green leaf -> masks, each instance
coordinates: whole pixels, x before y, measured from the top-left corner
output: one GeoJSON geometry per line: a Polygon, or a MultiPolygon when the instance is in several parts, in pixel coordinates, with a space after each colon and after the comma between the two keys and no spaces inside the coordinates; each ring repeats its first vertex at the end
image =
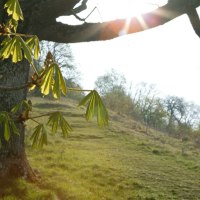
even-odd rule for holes
{"type": "Polygon", "coordinates": [[[12,18],[17,21],[20,19],[23,20],[23,14],[19,4],[18,0],[8,0],[5,5],[4,7],[8,9],[7,10],[8,15],[12,15],[12,18]]]}
{"type": "Polygon", "coordinates": [[[88,104],[88,106],[86,112],[86,119],[89,120],[93,118],[96,113],[96,109],[97,111],[96,106],[95,94],[96,93],[92,92],[92,95],[88,104]]]}
{"type": "Polygon", "coordinates": [[[30,100],[26,101],[28,100],[24,100],[22,101],[16,105],[11,109],[11,112],[15,114],[16,113],[21,109],[24,110],[31,111],[32,109],[32,104],[30,100]]]}
{"type": "Polygon", "coordinates": [[[50,91],[52,83],[53,83],[53,79],[54,69],[53,67],[49,67],[43,79],[41,86],[41,93],[45,95],[48,95],[50,91]]]}
{"type": "Polygon", "coordinates": [[[7,119],[4,123],[4,137],[7,142],[10,138],[10,129],[9,124],[7,119]]]}
{"type": "Polygon", "coordinates": [[[54,80],[52,86],[52,93],[54,98],[59,99],[60,97],[60,85],[59,81],[61,80],[59,80],[58,69],[56,68],[54,68],[55,70],[54,80]]]}
{"type": "Polygon", "coordinates": [[[44,143],[46,146],[48,144],[47,137],[47,132],[45,127],[44,124],[42,128],[41,131],[42,129],[41,133],[38,145],[39,147],[43,147],[44,143]]]}
{"type": "Polygon", "coordinates": [[[16,33],[18,25],[18,21],[17,21],[12,18],[12,19],[9,20],[7,24],[7,26],[14,30],[15,34],[16,33]]]}
{"type": "Polygon", "coordinates": [[[55,133],[57,132],[59,120],[60,120],[60,116],[58,112],[56,112],[51,115],[50,116],[47,124],[52,126],[51,129],[52,133],[56,134],[55,133]]]}
{"type": "Polygon", "coordinates": [[[11,133],[15,133],[15,134],[19,135],[19,131],[16,126],[12,118],[10,117],[8,112],[0,112],[0,124],[2,124],[4,129],[4,134],[3,132],[4,138],[7,141],[9,141],[11,134],[11,133]]]}
{"type": "Polygon", "coordinates": [[[88,103],[90,99],[93,94],[92,91],[82,99],[78,106],[84,106],[88,103]]]}
{"type": "Polygon", "coordinates": [[[43,95],[49,95],[51,88],[52,90],[53,97],[57,99],[60,98],[61,94],[61,91],[65,96],[67,92],[67,89],[64,78],[63,77],[59,67],[56,63],[52,63],[47,70],[44,76],[41,86],[41,93],[45,94],[43,95]]]}
{"type": "Polygon", "coordinates": [[[60,127],[62,131],[63,136],[65,137],[69,135],[69,132],[73,131],[72,130],[71,126],[69,124],[65,119],[61,113],[60,112],[56,112],[54,113],[50,116],[47,124],[51,126],[52,133],[56,134],[55,133],[57,132],[58,126],[59,124],[60,126],[60,127]]]}
{"type": "Polygon", "coordinates": [[[72,131],[72,128],[71,127],[62,115],[61,114],[60,121],[60,125],[63,135],[63,137],[67,137],[68,136],[70,131],[72,131]]]}
{"type": "Polygon", "coordinates": [[[12,129],[12,130],[16,135],[20,135],[19,131],[16,126],[13,120],[10,121],[10,125],[12,129]]]}
{"type": "Polygon", "coordinates": [[[86,116],[85,114],[86,120],[90,120],[91,119],[95,116],[97,116],[97,121],[99,126],[104,126],[108,125],[108,113],[106,108],[101,98],[97,92],[98,91],[93,90],[85,97],[82,100],[79,104],[79,106],[86,105],[87,103],[86,116]]]}
{"type": "Polygon", "coordinates": [[[66,85],[65,80],[60,70],[60,67],[59,69],[58,67],[57,72],[59,79],[59,81],[60,89],[65,96],[67,93],[67,89],[66,85]]]}
{"type": "Polygon", "coordinates": [[[3,47],[0,51],[0,58],[4,59],[3,60],[8,58],[12,55],[13,51],[13,47],[15,46],[16,41],[16,37],[11,38],[13,39],[7,37],[2,43],[3,47]]]}
{"type": "Polygon", "coordinates": [[[31,37],[26,40],[26,44],[28,45],[32,52],[33,50],[34,54],[32,55],[34,55],[34,59],[38,60],[40,52],[40,49],[39,40],[37,36],[32,36],[34,37],[31,37]]]}
{"type": "Polygon", "coordinates": [[[16,63],[17,62],[22,60],[22,56],[21,45],[18,40],[17,42],[16,40],[16,45],[14,45],[13,49],[12,62],[16,63]]]}
{"type": "Polygon", "coordinates": [[[16,36],[18,41],[20,42],[21,46],[21,48],[23,49],[24,57],[29,61],[27,62],[32,63],[32,53],[29,47],[28,48],[28,44],[27,46],[25,42],[20,36],[16,36]]]}
{"type": "Polygon", "coordinates": [[[12,114],[13,113],[16,113],[21,107],[22,106],[22,102],[21,102],[17,104],[11,109],[12,114]]]}
{"type": "Polygon", "coordinates": [[[54,75],[54,83],[52,89],[54,98],[55,98],[59,99],[61,95],[60,92],[61,90],[62,92],[65,96],[67,92],[66,85],[65,81],[60,70],[59,66],[55,63],[54,63],[50,66],[54,67],[55,74],[54,75]]]}
{"type": "Polygon", "coordinates": [[[34,131],[30,138],[31,141],[32,139],[32,145],[33,147],[37,146],[40,134],[42,128],[42,124],[38,124],[40,125],[36,126],[34,131]]]}
{"type": "Polygon", "coordinates": [[[11,37],[10,36],[6,36],[4,40],[2,41],[0,45],[3,46],[6,44],[6,46],[8,42],[11,41],[11,37]]]}
{"type": "Polygon", "coordinates": [[[97,103],[98,101],[97,115],[97,119],[99,126],[103,126],[108,125],[108,122],[109,118],[107,110],[101,98],[97,92],[96,95],[98,99],[97,103]]]}
{"type": "Polygon", "coordinates": [[[36,126],[34,131],[30,139],[32,140],[32,146],[35,147],[43,147],[44,143],[46,145],[48,144],[47,137],[47,132],[45,126],[42,124],[38,124],[40,125],[36,126]]]}
{"type": "Polygon", "coordinates": [[[28,63],[32,63],[32,53],[29,48],[24,41],[20,36],[14,36],[12,39],[8,38],[5,39],[1,45],[4,47],[0,50],[0,58],[5,59],[9,58],[11,56],[14,63],[18,62],[22,60],[22,49],[23,51],[24,57],[30,62],[28,63]]]}

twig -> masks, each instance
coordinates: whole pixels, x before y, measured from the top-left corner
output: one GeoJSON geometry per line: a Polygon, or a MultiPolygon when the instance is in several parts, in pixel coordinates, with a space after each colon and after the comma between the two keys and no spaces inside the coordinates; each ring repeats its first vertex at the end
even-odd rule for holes
{"type": "Polygon", "coordinates": [[[39,76],[38,72],[36,68],[33,63],[29,63],[31,64],[31,66],[37,75],[38,76],[39,76]]]}
{"type": "Polygon", "coordinates": [[[31,117],[27,119],[35,120],[34,119],[46,116],[48,116],[57,112],[59,112],[57,111],[55,112],[51,112],[40,115],[31,117]]]}
{"type": "Polygon", "coordinates": [[[85,90],[77,88],[67,88],[68,91],[81,92],[90,92],[94,90],[85,90]]]}
{"type": "Polygon", "coordinates": [[[41,124],[39,122],[32,118],[28,118],[38,124],[41,124]]]}
{"type": "Polygon", "coordinates": [[[31,37],[36,36],[34,35],[26,34],[18,33],[0,33],[0,35],[7,36],[17,36],[28,37],[26,38],[31,37]]]}
{"type": "Polygon", "coordinates": [[[98,8],[95,6],[89,14],[84,18],[79,17],[76,13],[76,12],[73,11],[75,10],[71,10],[72,14],[80,21],[84,21],[85,22],[88,17],[93,13],[95,9],[97,9],[99,14],[100,14],[98,8]]]}

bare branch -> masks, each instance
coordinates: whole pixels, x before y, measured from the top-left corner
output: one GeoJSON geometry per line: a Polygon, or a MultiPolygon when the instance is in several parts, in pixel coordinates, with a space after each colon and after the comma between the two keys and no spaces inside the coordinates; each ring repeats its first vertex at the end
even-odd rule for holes
{"type": "Polygon", "coordinates": [[[89,0],[83,0],[80,6],[76,7],[77,8],[72,9],[73,13],[77,14],[78,13],[82,12],[82,11],[87,9],[87,5],[86,5],[88,1],[89,0]]]}

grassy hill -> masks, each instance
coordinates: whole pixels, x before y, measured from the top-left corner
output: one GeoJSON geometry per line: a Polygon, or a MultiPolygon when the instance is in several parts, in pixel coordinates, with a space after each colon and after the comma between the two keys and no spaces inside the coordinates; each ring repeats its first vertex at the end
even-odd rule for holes
{"type": "Polygon", "coordinates": [[[23,179],[2,181],[0,179],[0,199],[9,200],[19,199],[36,200],[138,200],[200,200],[200,150],[192,142],[188,141],[183,142],[177,139],[169,137],[161,133],[151,130],[146,133],[146,128],[140,124],[123,116],[119,116],[115,113],[111,113],[111,121],[109,127],[105,128],[99,128],[95,122],[86,122],[83,116],[85,110],[78,108],[75,103],[67,99],[57,102],[34,98],[33,99],[35,114],[41,114],[49,111],[58,109],[64,113],[66,118],[72,125],[73,131],[67,140],[58,135],[54,136],[49,135],[49,145],[42,149],[32,149],[30,145],[29,137],[34,126],[33,122],[29,123],[27,127],[27,150],[28,158],[35,172],[41,177],[37,184],[26,183],[23,179]]]}

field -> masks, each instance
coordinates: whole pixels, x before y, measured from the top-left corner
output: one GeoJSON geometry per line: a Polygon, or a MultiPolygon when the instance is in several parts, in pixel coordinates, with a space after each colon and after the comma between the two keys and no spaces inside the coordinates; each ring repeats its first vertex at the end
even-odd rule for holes
{"type": "Polygon", "coordinates": [[[99,128],[95,121],[90,122],[86,122],[84,118],[84,108],[77,108],[76,104],[70,100],[66,99],[59,102],[34,98],[33,101],[35,113],[33,115],[42,114],[51,110],[59,110],[63,112],[66,118],[73,128],[73,131],[68,138],[63,138],[59,134],[54,136],[50,134],[48,139],[50,143],[42,149],[35,149],[31,148],[29,137],[35,124],[28,122],[26,129],[26,141],[28,158],[31,165],[40,179],[37,184],[28,183],[23,179],[0,181],[0,195],[1,199],[6,200],[22,199],[23,200],[76,200],[196,200],[200,199],[200,150],[190,141],[184,141],[170,137],[162,133],[155,131],[149,129],[146,133],[146,128],[139,123],[129,119],[125,116],[121,116],[114,113],[110,113],[110,125],[106,128],[99,128]]]}

